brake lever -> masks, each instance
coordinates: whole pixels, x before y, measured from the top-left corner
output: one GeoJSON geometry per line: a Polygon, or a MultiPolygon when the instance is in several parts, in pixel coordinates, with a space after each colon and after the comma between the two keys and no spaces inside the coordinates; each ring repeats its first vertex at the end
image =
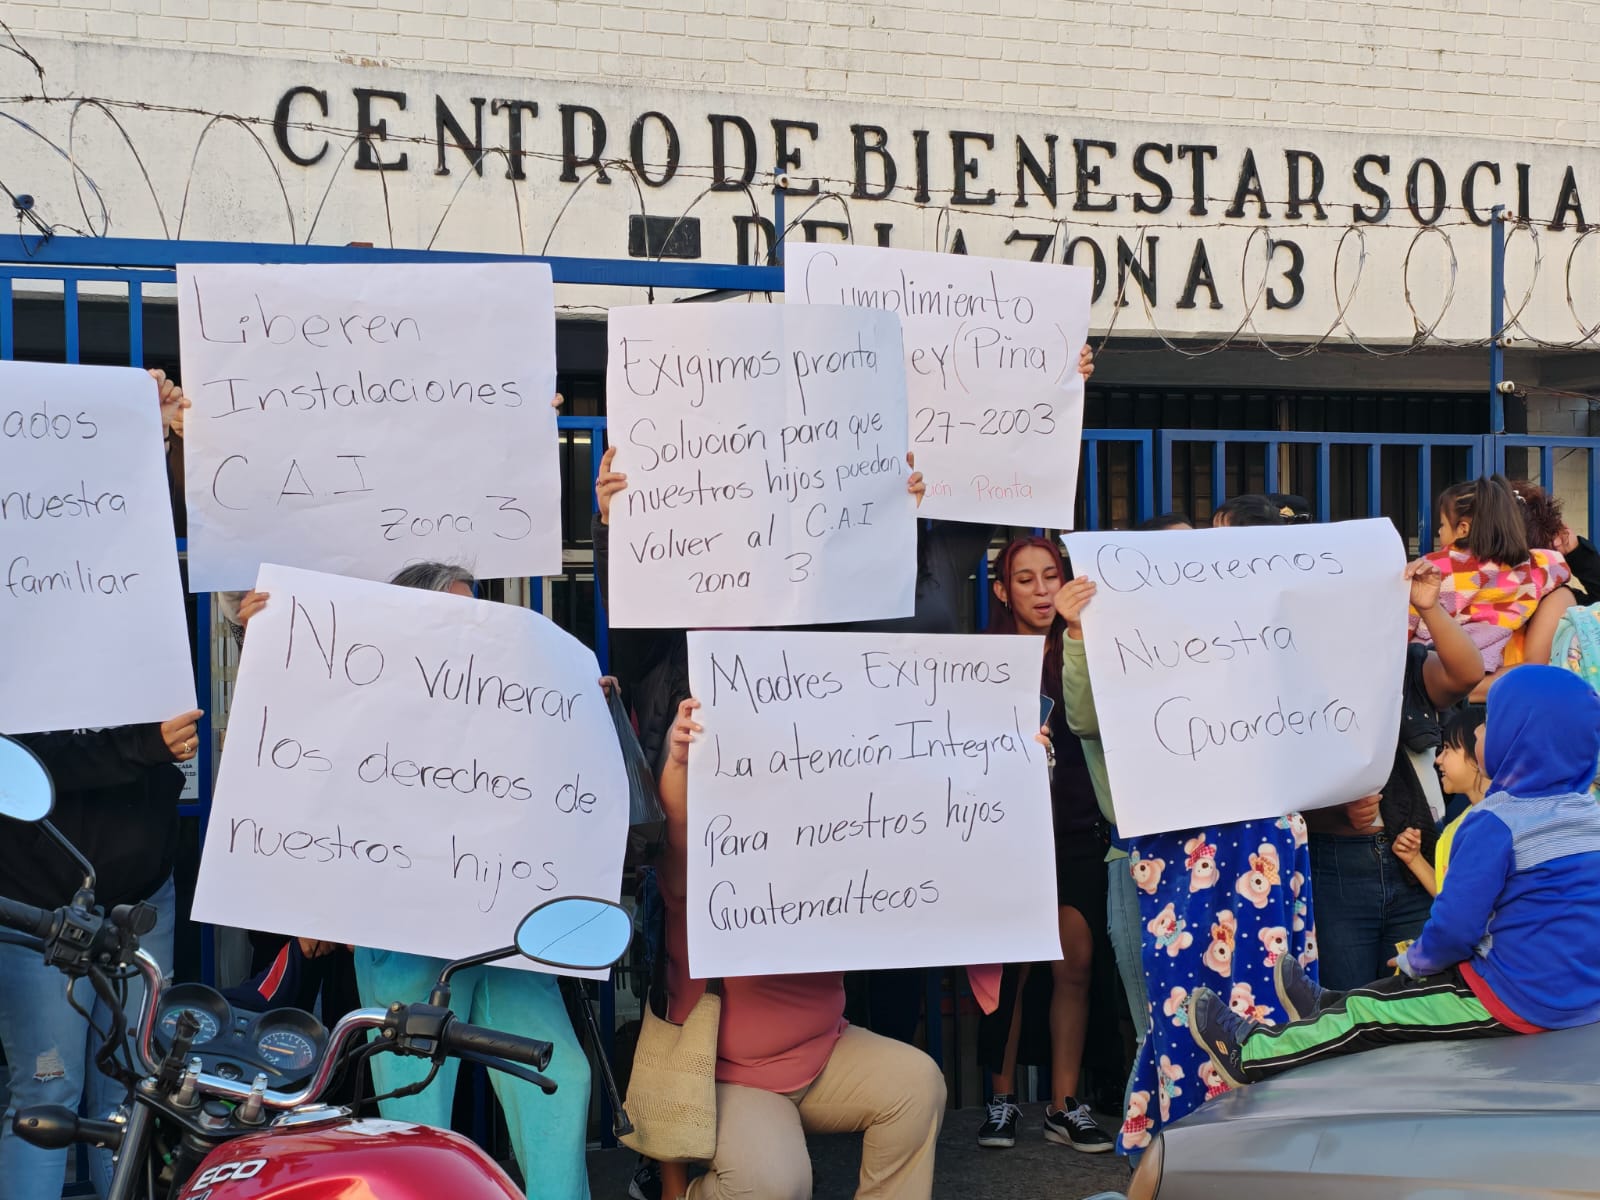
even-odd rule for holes
{"type": "Polygon", "coordinates": [[[555,1081],[529,1068],[501,1059],[468,1051],[455,1051],[452,1056],[458,1059],[511,1075],[539,1087],[547,1095],[554,1094],[559,1086],[555,1081]]]}

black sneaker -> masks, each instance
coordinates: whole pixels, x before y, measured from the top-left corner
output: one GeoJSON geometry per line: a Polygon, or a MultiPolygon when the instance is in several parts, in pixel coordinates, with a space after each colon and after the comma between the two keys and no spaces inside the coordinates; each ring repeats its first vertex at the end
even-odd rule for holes
{"type": "Polygon", "coordinates": [[[663,1188],[659,1164],[651,1160],[641,1158],[628,1187],[629,1200],[662,1200],[663,1188]]]}
{"type": "Polygon", "coordinates": [[[1044,1118],[1044,1137],[1046,1141],[1069,1146],[1081,1152],[1090,1153],[1110,1152],[1114,1147],[1114,1140],[1095,1121],[1087,1105],[1077,1103],[1072,1097],[1066,1097],[1062,1110],[1056,1110],[1047,1106],[1044,1118]]]}
{"type": "Polygon", "coordinates": [[[993,1097],[987,1107],[987,1118],[978,1132],[978,1145],[983,1148],[1011,1148],[1015,1145],[1016,1133],[1022,1113],[1011,1094],[1000,1094],[993,1097]]]}
{"type": "Polygon", "coordinates": [[[1296,1021],[1314,1016],[1320,1009],[1319,997],[1322,989],[1309,979],[1299,961],[1291,954],[1286,953],[1280,956],[1274,967],[1274,981],[1276,993],[1289,1020],[1296,1021]]]}
{"type": "Polygon", "coordinates": [[[1188,1026],[1195,1043],[1208,1054],[1225,1081],[1236,1088],[1247,1085],[1242,1059],[1242,1045],[1255,1027],[1253,1023],[1233,1012],[1226,1001],[1209,988],[1199,987],[1191,993],[1189,1003],[1188,1026]]]}

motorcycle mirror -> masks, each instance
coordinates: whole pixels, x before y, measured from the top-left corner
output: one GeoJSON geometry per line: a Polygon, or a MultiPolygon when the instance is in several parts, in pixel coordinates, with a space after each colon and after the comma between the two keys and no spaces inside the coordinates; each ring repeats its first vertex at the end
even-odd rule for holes
{"type": "Polygon", "coordinates": [[[44,765],[27,747],[7,736],[0,734],[0,816],[27,823],[37,823],[46,819],[53,810],[55,795],[53,780],[44,765]]]}
{"type": "Polygon", "coordinates": [[[518,926],[515,938],[516,948],[523,956],[546,965],[573,970],[597,970],[611,966],[623,956],[632,940],[633,926],[630,914],[617,903],[589,897],[563,897],[544,902],[529,913],[518,926]]]}

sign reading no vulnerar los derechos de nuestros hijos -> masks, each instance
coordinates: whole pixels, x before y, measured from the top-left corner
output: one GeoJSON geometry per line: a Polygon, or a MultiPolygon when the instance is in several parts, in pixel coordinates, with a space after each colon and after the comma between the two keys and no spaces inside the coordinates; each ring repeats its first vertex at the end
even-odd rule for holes
{"type": "Polygon", "coordinates": [[[507,945],[519,919],[539,902],[566,894],[617,898],[629,810],[627,780],[593,652],[539,614],[515,606],[268,565],[256,585],[272,598],[250,623],[193,906],[195,919],[448,959],[507,945]]]}

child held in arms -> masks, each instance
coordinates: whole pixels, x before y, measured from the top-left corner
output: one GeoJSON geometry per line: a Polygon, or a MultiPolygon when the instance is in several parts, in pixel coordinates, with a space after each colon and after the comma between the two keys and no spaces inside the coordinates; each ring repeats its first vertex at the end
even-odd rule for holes
{"type": "Polygon", "coordinates": [[[1588,792],[1600,757],[1600,696],[1581,678],[1554,667],[1525,665],[1492,686],[1478,754],[1490,779],[1487,797],[1462,819],[1449,861],[1450,886],[1441,889],[1422,933],[1395,961],[1400,973],[1346,993],[1320,988],[1307,978],[1292,955],[1279,959],[1274,983],[1291,1023],[1273,1027],[1251,1024],[1208,988],[1192,994],[1190,1032],[1230,1084],[1252,1084],[1299,1065],[1389,1044],[1540,1032],[1600,1022],[1600,808],[1588,792]]]}

